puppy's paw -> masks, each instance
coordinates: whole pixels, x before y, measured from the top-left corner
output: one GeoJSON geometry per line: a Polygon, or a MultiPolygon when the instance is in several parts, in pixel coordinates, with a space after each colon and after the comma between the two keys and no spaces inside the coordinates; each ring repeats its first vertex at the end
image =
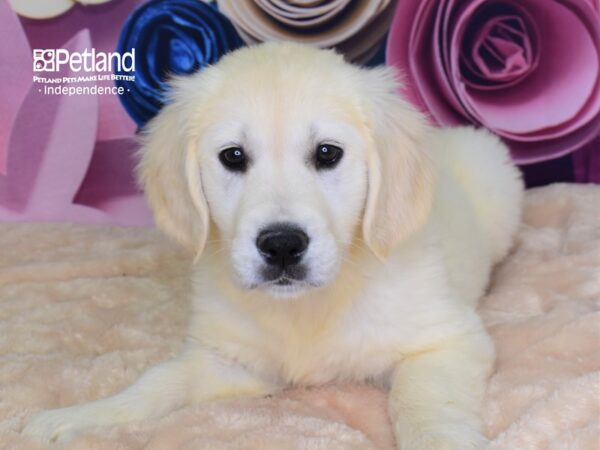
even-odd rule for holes
{"type": "Polygon", "coordinates": [[[56,443],[64,443],[70,440],[77,434],[89,429],[86,416],[77,411],[77,408],[62,408],[38,413],[31,418],[22,432],[23,435],[47,444],[56,443]]]}
{"type": "Polygon", "coordinates": [[[482,433],[477,430],[465,425],[455,425],[441,425],[429,427],[419,432],[407,433],[398,436],[398,450],[484,450],[489,446],[489,441],[482,433]]]}

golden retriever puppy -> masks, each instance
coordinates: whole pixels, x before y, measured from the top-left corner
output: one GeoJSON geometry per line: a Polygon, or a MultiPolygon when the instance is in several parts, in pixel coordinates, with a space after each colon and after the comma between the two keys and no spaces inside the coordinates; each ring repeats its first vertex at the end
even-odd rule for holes
{"type": "Polygon", "coordinates": [[[522,183],[504,145],[492,134],[470,128],[432,129],[415,109],[397,94],[398,84],[390,68],[364,69],[348,64],[336,53],[287,43],[269,43],[232,52],[213,67],[191,76],[173,80],[172,100],[147,127],[140,154],[139,177],[160,228],[197,254],[189,336],[179,357],[148,370],[135,384],[110,398],[37,414],[28,424],[24,433],[49,441],[63,441],[80,431],[135,421],[164,414],[187,403],[233,396],[261,396],[287,387],[343,381],[371,381],[389,388],[389,411],[400,450],[479,449],[486,445],[479,413],[485,381],[494,360],[493,346],[476,312],[477,301],[484,294],[492,266],[506,254],[520,219],[522,183]]]}

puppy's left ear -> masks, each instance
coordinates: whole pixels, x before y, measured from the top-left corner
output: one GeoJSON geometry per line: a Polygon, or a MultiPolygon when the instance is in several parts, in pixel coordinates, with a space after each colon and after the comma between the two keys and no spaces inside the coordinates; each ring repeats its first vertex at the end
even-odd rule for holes
{"type": "Polygon", "coordinates": [[[425,147],[424,138],[428,131],[424,116],[398,94],[399,83],[395,71],[390,68],[376,68],[378,69],[362,70],[365,101],[364,107],[365,119],[369,134],[368,169],[368,192],[363,221],[363,237],[370,249],[381,259],[385,259],[398,244],[424,225],[430,211],[432,203],[434,182],[432,163],[425,147]]]}

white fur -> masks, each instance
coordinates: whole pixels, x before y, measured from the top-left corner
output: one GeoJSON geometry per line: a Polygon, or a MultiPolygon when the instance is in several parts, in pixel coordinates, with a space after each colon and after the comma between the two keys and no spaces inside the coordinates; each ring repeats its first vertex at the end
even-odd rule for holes
{"type": "Polygon", "coordinates": [[[148,371],[137,383],[115,396],[87,404],[40,413],[26,426],[25,433],[46,440],[65,440],[81,430],[134,421],[165,413],[186,403],[236,395],[263,395],[291,385],[370,380],[390,387],[390,413],[400,449],[480,449],[485,443],[478,412],[485,380],[493,361],[493,347],[474,308],[484,292],[492,265],[506,255],[519,222],[522,185],[503,144],[488,132],[466,128],[440,130],[428,128],[421,116],[395,93],[398,87],[391,69],[366,70],[349,65],[333,53],[290,44],[267,44],[234,52],[216,66],[191,77],[174,81],[173,102],[149,125],[141,154],[140,177],[160,227],[200,256],[194,276],[193,312],[187,344],[179,357],[148,371]],[[304,261],[309,271],[306,280],[287,286],[276,286],[260,281],[261,259],[254,244],[260,227],[282,221],[295,223],[306,231],[311,241],[304,261]],[[337,168],[319,172],[311,165],[310,156],[320,142],[336,143],[346,151],[337,168]],[[251,157],[250,169],[243,175],[226,171],[217,158],[219,151],[233,144],[241,145],[251,157]]]}

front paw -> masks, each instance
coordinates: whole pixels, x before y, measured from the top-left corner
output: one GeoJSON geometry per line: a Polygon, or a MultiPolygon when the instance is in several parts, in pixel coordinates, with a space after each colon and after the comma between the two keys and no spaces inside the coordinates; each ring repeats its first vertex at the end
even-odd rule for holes
{"type": "Polygon", "coordinates": [[[415,430],[403,433],[398,436],[398,450],[483,450],[487,448],[489,444],[489,440],[478,430],[466,425],[452,424],[454,425],[436,425],[429,427],[423,427],[419,431],[415,430]]]}
{"type": "Polygon", "coordinates": [[[86,416],[77,411],[76,407],[70,407],[40,412],[36,414],[31,418],[21,433],[26,436],[47,444],[56,443],[64,443],[70,440],[77,434],[89,428],[86,422],[86,416]]]}

